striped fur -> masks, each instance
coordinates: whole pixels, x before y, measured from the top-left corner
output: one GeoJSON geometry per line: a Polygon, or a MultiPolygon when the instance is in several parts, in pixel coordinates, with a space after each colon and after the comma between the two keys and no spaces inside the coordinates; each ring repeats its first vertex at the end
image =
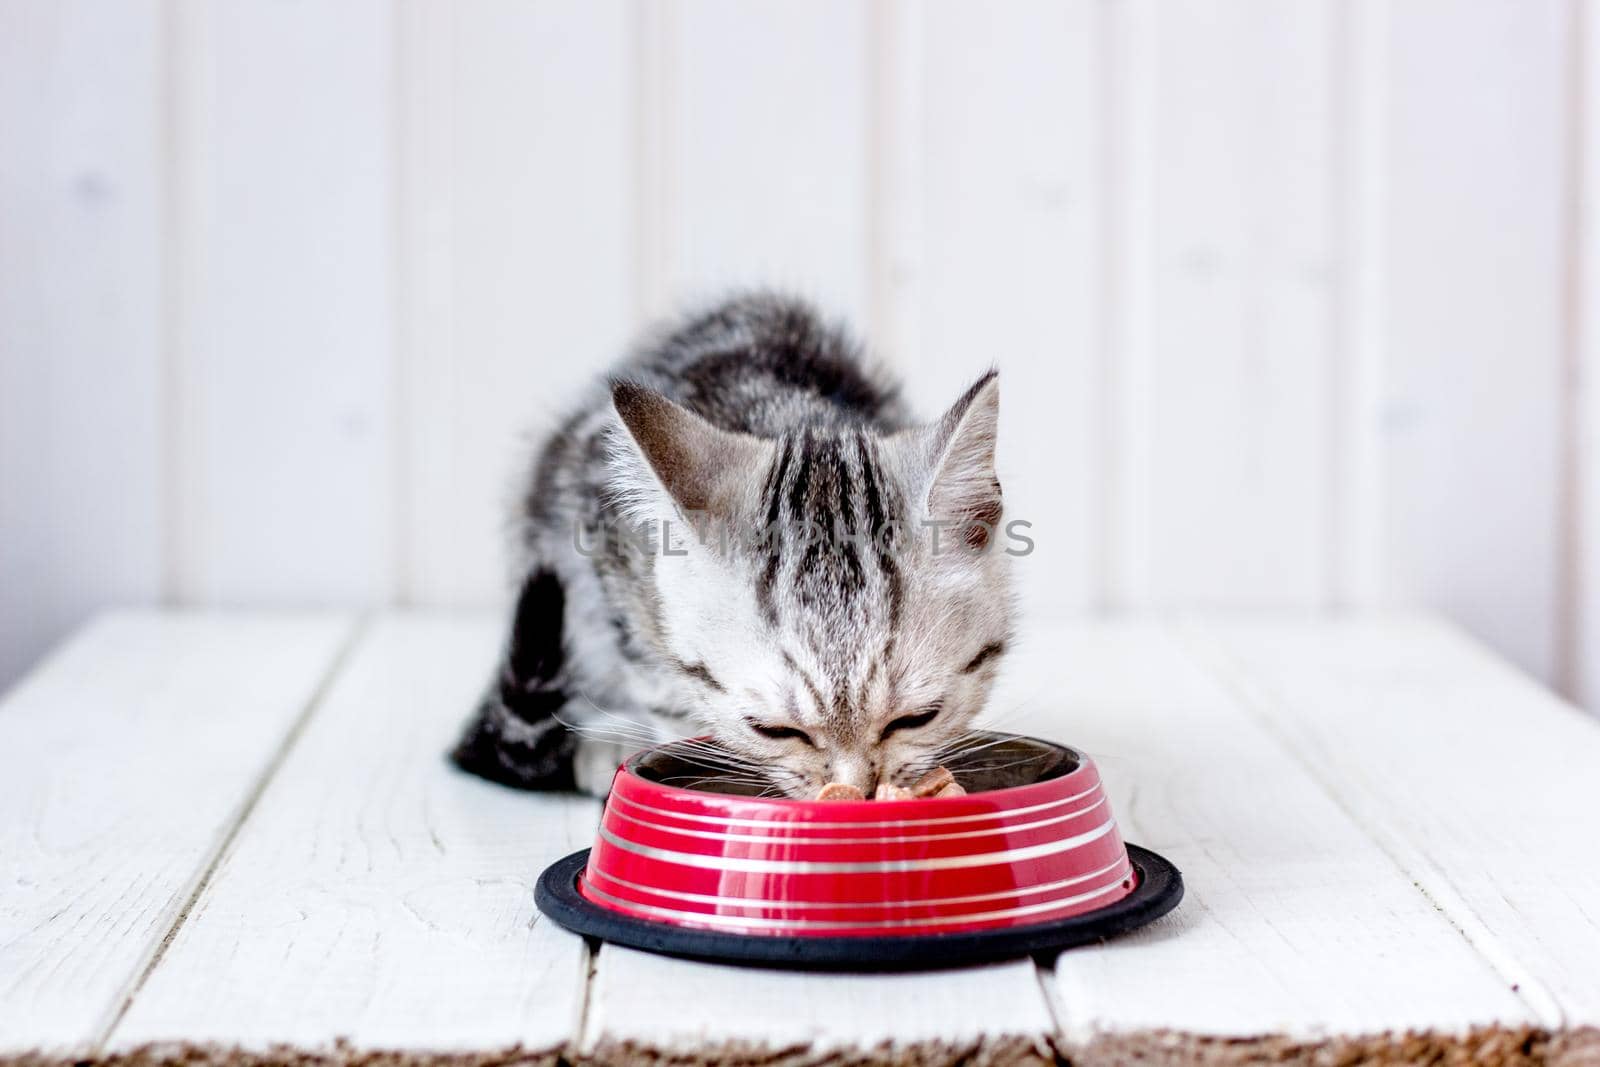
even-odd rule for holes
{"type": "Polygon", "coordinates": [[[566,419],[538,452],[519,520],[521,591],[503,664],[454,755],[464,768],[518,787],[605,790],[618,758],[653,739],[710,733],[780,794],[805,795],[827,780],[851,781],[869,792],[878,780],[915,778],[980,710],[1004,651],[1011,621],[1005,554],[993,549],[1002,500],[993,469],[997,381],[987,374],[931,425],[911,422],[891,381],[868,365],[849,338],[794,300],[759,293],[731,300],[650,337],[566,419]],[[938,553],[925,520],[952,523],[938,553]],[[642,529],[653,535],[649,545],[600,535],[642,529]],[[937,709],[930,722],[898,723],[937,709]]]}

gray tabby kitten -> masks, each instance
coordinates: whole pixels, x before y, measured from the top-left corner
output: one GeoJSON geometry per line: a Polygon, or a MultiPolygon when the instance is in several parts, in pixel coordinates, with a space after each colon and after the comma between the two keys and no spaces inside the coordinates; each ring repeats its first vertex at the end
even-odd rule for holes
{"type": "Polygon", "coordinates": [[[962,740],[986,699],[1010,632],[1007,555],[994,544],[1002,497],[994,466],[998,379],[985,374],[931,425],[909,422],[894,385],[865,367],[854,343],[801,302],[759,293],[733,299],[648,341],[551,436],[538,454],[519,521],[525,573],[502,665],[452,758],[466,770],[517,787],[605,792],[620,758],[651,741],[706,734],[732,753],[748,783],[775,795],[810,796],[829,780],[851,783],[870,796],[879,782],[909,784],[962,740]]]}

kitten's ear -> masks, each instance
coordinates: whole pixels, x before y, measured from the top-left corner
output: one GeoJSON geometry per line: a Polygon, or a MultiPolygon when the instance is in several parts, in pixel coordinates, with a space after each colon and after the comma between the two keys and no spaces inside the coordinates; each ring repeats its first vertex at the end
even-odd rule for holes
{"type": "Polygon", "coordinates": [[[926,505],[929,518],[955,523],[971,548],[983,548],[1002,517],[1002,494],[995,467],[995,458],[998,418],[998,372],[990,371],[973,384],[927,432],[926,444],[932,462],[926,505]]]}
{"type": "Polygon", "coordinates": [[[770,463],[771,443],[758,437],[723,430],[651,389],[628,381],[615,381],[612,386],[613,405],[630,438],[657,481],[683,513],[723,519],[736,517],[749,486],[753,471],[763,470],[770,463]]]}

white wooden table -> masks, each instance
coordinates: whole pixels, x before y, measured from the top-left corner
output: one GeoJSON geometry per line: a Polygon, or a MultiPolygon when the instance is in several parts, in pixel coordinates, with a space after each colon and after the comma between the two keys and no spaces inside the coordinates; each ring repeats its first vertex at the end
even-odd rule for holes
{"type": "Polygon", "coordinates": [[[99,619],[41,666],[0,704],[0,1061],[245,1062],[290,1058],[397,1063],[793,1063],[1098,1062],[1395,1061],[1439,1054],[1498,1063],[1600,1063],[1600,725],[1511,671],[1455,631],[1426,619],[1139,622],[1035,630],[1010,661],[997,724],[1065,739],[1097,756],[1127,838],[1162,851],[1184,870],[1189,896],[1174,914],[1134,936],[1059,957],[936,973],[872,976],[778,973],[690,963],[585,943],[537,916],[531,886],[545,863],[587,843],[598,813],[593,800],[515,793],[454,772],[442,757],[493,664],[499,619],[440,615],[379,617],[120,614],[99,619]]]}

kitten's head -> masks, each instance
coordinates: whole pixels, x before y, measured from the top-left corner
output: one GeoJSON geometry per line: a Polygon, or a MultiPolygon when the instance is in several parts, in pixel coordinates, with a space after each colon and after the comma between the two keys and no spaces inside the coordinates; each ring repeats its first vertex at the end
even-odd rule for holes
{"type": "Polygon", "coordinates": [[[647,388],[619,382],[612,395],[625,434],[618,434],[618,474],[635,518],[670,519],[673,553],[653,557],[657,602],[651,640],[677,687],[675,697],[728,749],[768,772],[778,793],[807,797],[828,781],[849,782],[870,795],[881,780],[907,784],[963,739],[987,697],[1009,635],[1010,600],[1001,531],[1001,490],[993,467],[999,384],[993,372],[978,381],[936,423],[888,435],[853,426],[813,427],[776,440],[726,432],[647,388]]]}

